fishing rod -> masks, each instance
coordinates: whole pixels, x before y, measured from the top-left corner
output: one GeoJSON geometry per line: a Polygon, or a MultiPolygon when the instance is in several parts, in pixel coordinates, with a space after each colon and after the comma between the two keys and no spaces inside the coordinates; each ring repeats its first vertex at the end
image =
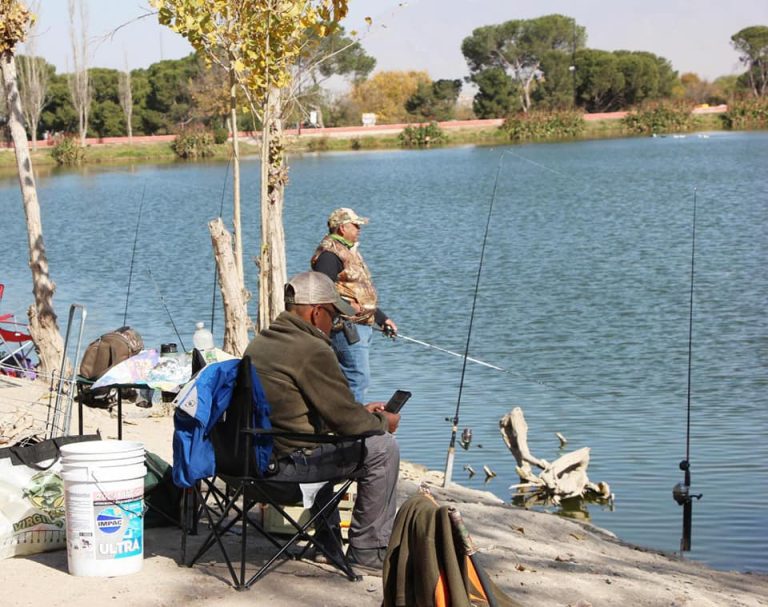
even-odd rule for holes
{"type": "Polygon", "coordinates": [[[692,525],[692,502],[694,498],[701,499],[702,494],[690,494],[691,483],[690,462],[690,436],[691,402],[692,354],[693,314],[694,279],[695,246],[697,191],[694,187],[692,231],[691,268],[689,322],[688,351],[687,394],[686,439],[685,459],[680,462],[679,467],[684,473],[684,481],[675,485],[673,489],[673,497],[677,504],[683,506],[683,524],[680,545],[680,552],[691,551],[692,525]]]}
{"type": "Polygon", "coordinates": [[[147,265],[147,270],[150,277],[160,298],[164,308],[170,320],[178,339],[183,351],[186,351],[183,341],[178,330],[170,312],[165,302],[165,298],[162,293],[152,273],[151,269],[147,265]]]}
{"type": "Polygon", "coordinates": [[[447,486],[451,481],[455,454],[455,447],[458,428],[462,392],[464,383],[470,344],[482,269],[492,213],[497,191],[499,177],[502,166],[502,161],[506,151],[499,156],[498,165],[493,187],[484,234],[476,280],[464,354],[456,408],[452,423],[452,431],[446,459],[443,487],[447,486]]]}
{"type": "MultiPolygon", "coordinates": [[[[497,371],[508,374],[530,383],[564,394],[568,395],[574,398],[595,404],[603,404],[596,400],[549,383],[514,370],[502,367],[477,358],[467,356],[466,360],[497,371]]],[[[385,328],[373,327],[376,330],[393,339],[401,338],[409,342],[442,352],[459,358],[463,359],[466,357],[460,353],[405,335],[400,332],[394,333],[385,328]]]]}
{"type": "Polygon", "coordinates": [[[129,277],[127,290],[123,322],[122,325],[126,327],[130,291],[137,243],[140,225],[142,210],[146,189],[146,185],[144,185],[140,202],[136,227],[134,239],[129,273],[129,277]]]}
{"type": "MultiPolygon", "coordinates": [[[[216,264],[215,255],[214,257],[214,270],[213,283],[212,296],[211,319],[211,333],[214,329],[214,317],[215,313],[216,297],[218,278],[218,268],[216,264]]],[[[226,169],[224,182],[222,190],[220,206],[219,217],[223,216],[224,200],[226,190],[228,175],[233,155],[230,155],[226,169]]]]}

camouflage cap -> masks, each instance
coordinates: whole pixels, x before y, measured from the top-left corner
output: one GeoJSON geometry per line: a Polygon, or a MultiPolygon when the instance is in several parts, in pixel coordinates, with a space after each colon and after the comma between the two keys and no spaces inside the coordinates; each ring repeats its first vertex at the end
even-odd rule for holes
{"type": "Polygon", "coordinates": [[[284,296],[286,304],[305,304],[309,305],[322,304],[333,304],[339,313],[348,316],[353,316],[355,312],[351,305],[340,297],[332,280],[325,274],[313,271],[309,271],[294,275],[285,286],[284,296]]]}
{"type": "Polygon", "coordinates": [[[331,213],[328,219],[328,226],[330,230],[346,223],[352,223],[358,225],[368,224],[370,219],[358,216],[352,208],[338,208],[331,213]]]}

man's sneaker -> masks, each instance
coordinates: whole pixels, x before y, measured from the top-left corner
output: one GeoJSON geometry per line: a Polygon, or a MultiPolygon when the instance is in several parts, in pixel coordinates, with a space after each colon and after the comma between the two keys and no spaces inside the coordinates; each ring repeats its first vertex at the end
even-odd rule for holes
{"type": "Polygon", "coordinates": [[[361,549],[350,546],[347,553],[347,557],[350,563],[354,567],[358,567],[377,572],[380,576],[383,572],[383,568],[386,551],[386,547],[373,548],[369,549],[361,549]]]}

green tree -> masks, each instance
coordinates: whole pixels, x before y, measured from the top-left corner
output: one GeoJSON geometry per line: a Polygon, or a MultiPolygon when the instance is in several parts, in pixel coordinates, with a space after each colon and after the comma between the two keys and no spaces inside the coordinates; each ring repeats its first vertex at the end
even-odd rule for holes
{"type": "MultiPolygon", "coordinates": [[[[532,93],[538,80],[546,76],[542,70],[542,62],[547,52],[554,51],[561,53],[565,56],[572,56],[575,50],[584,46],[586,38],[585,29],[581,26],[577,26],[573,19],[555,14],[528,20],[513,20],[497,25],[485,26],[474,30],[472,35],[462,41],[462,51],[470,69],[470,79],[477,84],[478,76],[486,70],[494,68],[503,70],[516,84],[521,94],[519,107],[524,111],[528,111],[532,104],[532,93]]],[[[494,105],[503,105],[498,100],[494,100],[494,105]]],[[[492,78],[498,81],[498,76],[492,78]]]]}
{"type": "Polygon", "coordinates": [[[454,115],[456,103],[462,87],[461,80],[440,79],[430,83],[419,82],[416,92],[405,101],[405,109],[420,120],[431,121],[444,121],[452,119],[454,115]]]}
{"type": "Polygon", "coordinates": [[[517,101],[519,88],[510,76],[501,67],[492,67],[477,73],[471,79],[479,88],[473,100],[473,111],[478,118],[499,118],[507,116],[520,106],[517,101]]]}
{"type": "Polygon", "coordinates": [[[548,51],[542,54],[540,70],[542,74],[532,94],[535,107],[548,110],[570,109],[575,103],[575,74],[572,68],[573,57],[560,51],[548,51]]]}
{"type": "Polygon", "coordinates": [[[105,68],[92,68],[89,72],[89,79],[93,88],[89,124],[89,134],[101,137],[122,136],[127,133],[125,126],[123,114],[119,104],[119,80],[120,76],[118,70],[105,68]]]}
{"type": "Polygon", "coordinates": [[[677,81],[677,73],[673,70],[669,61],[652,53],[640,51],[613,51],[618,60],[617,67],[624,77],[624,83],[622,104],[624,107],[638,105],[647,100],[656,100],[668,98],[672,96],[673,89],[677,81]]]}
{"type": "MultiPolygon", "coordinates": [[[[141,116],[147,118],[145,125],[145,132],[162,134],[174,132],[191,120],[192,96],[190,90],[190,84],[202,70],[202,65],[196,54],[192,53],[186,57],[178,60],[166,60],[153,64],[146,70],[136,70],[131,74],[139,80],[144,71],[148,88],[144,102],[138,104],[148,111],[141,116]]],[[[134,95],[139,96],[143,92],[141,83],[135,83],[134,95]]]]}
{"type": "Polygon", "coordinates": [[[740,55],[740,61],[748,68],[743,80],[748,84],[750,92],[756,97],[764,97],[768,89],[768,26],[761,25],[744,28],[731,37],[732,44],[740,55]]]}
{"type": "Polygon", "coordinates": [[[58,75],[54,73],[50,75],[47,102],[41,114],[40,131],[54,133],[69,133],[76,132],[78,125],[78,116],[72,103],[69,90],[68,79],[66,75],[58,75]]]}
{"type": "Polygon", "coordinates": [[[603,112],[619,110],[622,106],[625,78],[618,66],[618,59],[616,55],[608,51],[589,49],[581,49],[576,56],[576,75],[578,104],[584,107],[587,112],[603,112]]]}

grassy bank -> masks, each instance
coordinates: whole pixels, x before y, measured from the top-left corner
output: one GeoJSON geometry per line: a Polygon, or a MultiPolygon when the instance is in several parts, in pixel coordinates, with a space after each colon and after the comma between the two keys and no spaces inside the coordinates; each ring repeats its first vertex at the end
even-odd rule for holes
{"type": "MultiPolygon", "coordinates": [[[[314,135],[290,136],[286,138],[286,148],[289,153],[309,153],[329,151],[341,151],[399,149],[401,145],[397,132],[375,135],[321,136],[314,135]]],[[[86,146],[84,164],[91,165],[124,165],[129,164],[174,162],[179,160],[169,142],[152,143],[95,145],[86,146]]],[[[466,128],[456,129],[446,128],[444,146],[471,145],[500,145],[510,143],[508,137],[501,129],[494,127],[466,128]]],[[[586,122],[583,133],[576,140],[625,137],[627,133],[621,120],[607,119],[586,122]]],[[[51,147],[40,147],[32,153],[33,164],[39,172],[45,174],[55,169],[57,165],[51,154],[51,147]]],[[[723,121],[719,114],[696,116],[696,131],[723,130],[723,121]]],[[[15,174],[15,157],[11,149],[0,150],[0,177],[15,174]]],[[[260,154],[260,146],[247,141],[240,141],[241,156],[256,155],[260,154]]],[[[228,159],[230,155],[230,145],[215,145],[213,159],[228,159]]]]}

